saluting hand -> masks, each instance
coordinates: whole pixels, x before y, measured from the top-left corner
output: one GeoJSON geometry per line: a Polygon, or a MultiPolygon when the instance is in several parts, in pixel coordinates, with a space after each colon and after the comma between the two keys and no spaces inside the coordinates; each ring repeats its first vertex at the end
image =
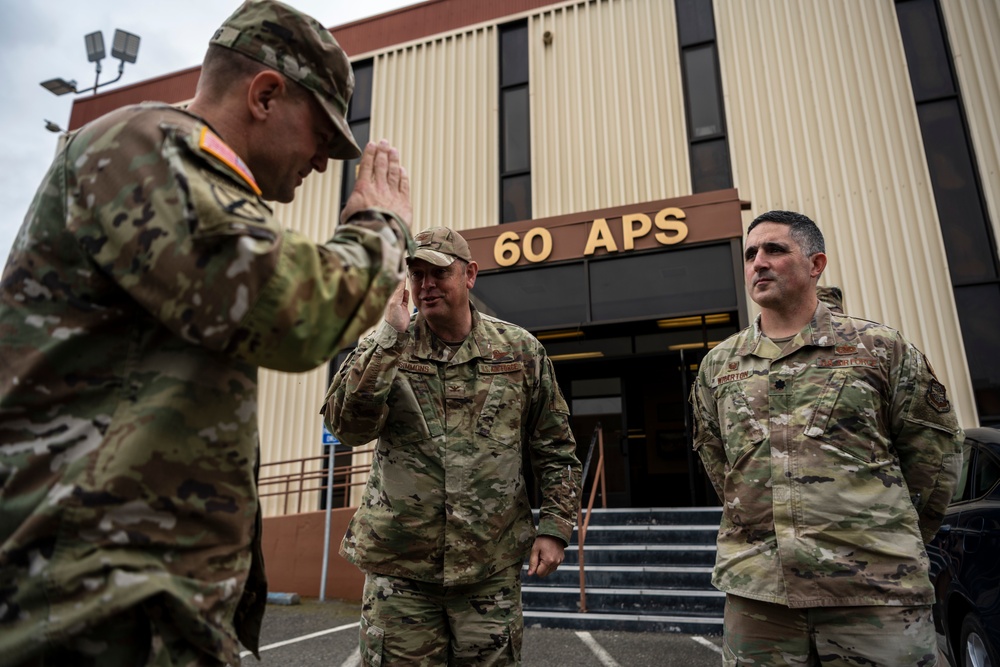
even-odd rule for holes
{"type": "Polygon", "coordinates": [[[388,301],[385,310],[385,320],[396,330],[401,333],[407,331],[411,319],[409,305],[409,293],[406,287],[406,281],[404,277],[399,283],[395,291],[388,301]]]}
{"type": "Polygon", "coordinates": [[[384,139],[377,144],[369,142],[366,146],[361,157],[354,189],[349,198],[341,215],[341,222],[345,222],[356,213],[371,208],[380,208],[389,210],[396,214],[409,226],[412,219],[412,208],[410,198],[410,185],[407,171],[401,166],[398,151],[384,139]]]}

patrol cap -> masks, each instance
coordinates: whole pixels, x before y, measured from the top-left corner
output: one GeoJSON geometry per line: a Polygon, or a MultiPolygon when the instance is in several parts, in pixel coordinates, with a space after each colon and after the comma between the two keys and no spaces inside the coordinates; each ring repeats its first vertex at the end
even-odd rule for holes
{"type": "Polygon", "coordinates": [[[407,262],[417,259],[422,259],[434,265],[442,267],[450,266],[456,258],[472,262],[471,251],[465,239],[455,231],[445,227],[435,227],[420,232],[413,237],[416,249],[412,256],[407,258],[407,262]]]}
{"type": "Polygon", "coordinates": [[[357,158],[361,153],[345,117],[354,88],[354,75],[348,58],[330,32],[314,19],[289,6],[275,0],[247,0],[217,30],[210,43],[231,49],[264,64],[303,86],[311,92],[332,121],[336,129],[329,150],[331,157],[341,159],[357,158]]]}

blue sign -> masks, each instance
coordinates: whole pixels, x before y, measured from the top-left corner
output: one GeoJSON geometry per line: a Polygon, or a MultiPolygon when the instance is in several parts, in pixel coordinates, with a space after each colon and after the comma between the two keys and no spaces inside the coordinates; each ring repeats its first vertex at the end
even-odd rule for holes
{"type": "Polygon", "coordinates": [[[339,439],[334,436],[327,428],[324,423],[322,431],[322,445],[335,445],[340,444],[339,439]]]}

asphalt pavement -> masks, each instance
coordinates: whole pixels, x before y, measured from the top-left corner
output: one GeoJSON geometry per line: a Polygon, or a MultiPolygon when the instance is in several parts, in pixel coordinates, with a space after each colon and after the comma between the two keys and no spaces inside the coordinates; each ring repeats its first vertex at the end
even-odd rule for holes
{"type": "MultiPolygon", "coordinates": [[[[718,667],[721,663],[720,636],[696,636],[673,633],[640,633],[601,631],[581,632],[570,630],[529,627],[525,628],[522,656],[524,667],[718,667]]],[[[242,667],[359,667],[357,626],[361,607],[357,602],[303,600],[297,605],[268,605],[263,624],[260,662],[247,653],[243,659],[242,667]]]]}

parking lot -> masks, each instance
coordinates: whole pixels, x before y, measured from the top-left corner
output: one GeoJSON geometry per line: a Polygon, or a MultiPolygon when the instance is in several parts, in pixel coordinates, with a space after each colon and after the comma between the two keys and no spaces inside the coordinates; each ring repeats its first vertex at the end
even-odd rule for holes
{"type": "MultiPolygon", "coordinates": [[[[717,636],[704,637],[670,633],[580,632],[570,630],[531,628],[525,628],[522,656],[524,666],[565,667],[630,667],[640,665],[699,667],[716,667],[721,664],[720,646],[721,638],[717,636]]],[[[259,664],[248,652],[244,658],[244,666],[261,665],[265,667],[355,667],[359,666],[357,626],[360,610],[359,604],[340,601],[303,600],[301,604],[289,606],[269,605],[264,620],[261,644],[262,652],[259,664]]]]}

